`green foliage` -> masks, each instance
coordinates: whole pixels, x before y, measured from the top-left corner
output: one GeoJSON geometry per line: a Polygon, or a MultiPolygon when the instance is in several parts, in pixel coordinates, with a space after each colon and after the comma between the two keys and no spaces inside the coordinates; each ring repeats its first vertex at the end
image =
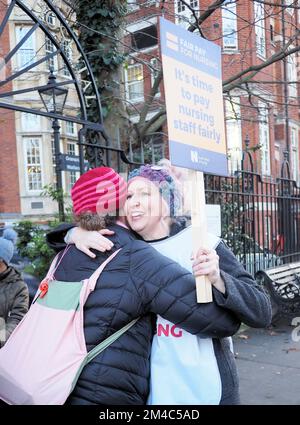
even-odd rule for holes
{"type": "Polygon", "coordinates": [[[58,202],[61,200],[63,200],[65,195],[62,189],[56,189],[55,186],[56,185],[50,184],[44,186],[40,196],[45,197],[49,197],[53,200],[58,202]]]}
{"type": "MultiPolygon", "coordinates": [[[[55,254],[51,248],[49,248],[46,242],[46,234],[50,229],[44,229],[29,221],[21,221],[14,227],[18,234],[18,238],[17,247],[21,256],[30,259],[30,265],[25,268],[25,271],[34,275],[41,279],[45,276],[52,260],[55,254]]],[[[49,223],[49,227],[56,227],[57,222],[49,223]]]]}
{"type": "MultiPolygon", "coordinates": [[[[49,248],[46,242],[46,235],[49,230],[56,227],[61,224],[58,218],[58,213],[55,218],[48,222],[47,226],[42,227],[30,221],[21,221],[14,227],[18,235],[17,247],[21,256],[30,259],[30,265],[25,267],[25,271],[34,275],[41,279],[45,276],[55,254],[53,250],[49,248]]],[[[52,200],[57,201],[66,195],[61,191],[57,190],[53,185],[46,185],[43,189],[42,196],[50,197],[52,200]]],[[[65,208],[65,222],[72,222],[73,220],[72,208],[70,205],[65,208]]]]}
{"type": "Polygon", "coordinates": [[[20,222],[16,225],[14,227],[18,235],[18,239],[17,246],[19,252],[21,256],[25,257],[26,255],[26,250],[27,246],[33,235],[36,231],[38,226],[34,225],[31,221],[27,221],[25,220],[20,222]]]}
{"type": "MultiPolygon", "coordinates": [[[[119,43],[120,35],[120,30],[124,22],[124,19],[127,12],[127,1],[123,0],[110,1],[96,0],[81,0],[76,8],[77,20],[80,23],[78,27],[80,42],[86,54],[92,69],[106,114],[113,109],[110,104],[114,102],[112,93],[116,85],[115,73],[120,65],[124,62],[125,56],[119,43]]],[[[91,102],[88,112],[89,117],[93,121],[97,120],[97,110],[95,102],[91,102]]],[[[87,93],[87,95],[94,93],[87,93]]]]}
{"type": "MultiPolygon", "coordinates": [[[[40,196],[45,197],[49,197],[54,201],[58,202],[63,199],[65,215],[65,219],[64,222],[72,222],[73,218],[72,205],[68,204],[66,204],[66,200],[67,194],[63,192],[63,190],[56,189],[55,185],[51,184],[49,184],[44,186],[40,196]]],[[[56,226],[57,225],[59,224],[59,216],[57,212],[54,222],[56,226]]]]}

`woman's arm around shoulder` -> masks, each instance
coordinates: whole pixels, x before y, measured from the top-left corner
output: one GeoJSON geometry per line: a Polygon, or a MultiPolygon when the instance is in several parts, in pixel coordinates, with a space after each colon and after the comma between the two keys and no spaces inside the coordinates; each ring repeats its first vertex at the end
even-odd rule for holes
{"type": "Polygon", "coordinates": [[[151,312],[159,315],[191,333],[204,337],[213,337],[217,338],[234,335],[241,324],[235,314],[217,305],[215,302],[203,304],[198,304],[196,298],[196,292],[195,279],[192,274],[170,259],[158,253],[155,249],[144,242],[135,240],[131,243],[130,260],[130,275],[140,296],[145,313],[151,312]]]}

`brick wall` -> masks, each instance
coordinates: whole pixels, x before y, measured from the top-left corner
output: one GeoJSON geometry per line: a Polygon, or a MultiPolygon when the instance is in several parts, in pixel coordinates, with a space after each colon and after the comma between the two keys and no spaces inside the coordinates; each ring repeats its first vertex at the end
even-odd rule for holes
{"type": "MultiPolygon", "coordinates": [[[[0,113],[0,214],[6,213],[13,214],[20,213],[20,200],[19,185],[18,166],[15,127],[15,112],[0,108],[0,113]]],[[[8,26],[5,27],[0,39],[0,54],[2,58],[10,49],[8,26]]],[[[10,75],[11,72],[10,63],[2,71],[0,76],[1,80],[6,76],[10,75]]],[[[0,89],[0,92],[12,90],[12,84],[7,84],[0,89]]],[[[2,22],[5,12],[3,5],[0,9],[0,22],[2,22]]]]}

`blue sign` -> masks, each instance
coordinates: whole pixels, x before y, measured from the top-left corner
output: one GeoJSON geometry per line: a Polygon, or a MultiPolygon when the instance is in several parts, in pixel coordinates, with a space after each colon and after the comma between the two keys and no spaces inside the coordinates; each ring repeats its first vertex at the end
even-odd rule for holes
{"type": "MultiPolygon", "coordinates": [[[[80,160],[79,156],[70,155],[64,154],[60,154],[60,169],[63,171],[70,171],[79,172],[80,170],[80,160]]],[[[84,171],[87,171],[89,166],[89,162],[85,160],[84,163],[84,171]]]]}
{"type": "Polygon", "coordinates": [[[170,159],[173,165],[192,169],[208,173],[226,175],[228,174],[224,119],[224,112],[222,88],[221,59],[221,50],[219,46],[200,37],[160,17],[160,32],[165,94],[168,126],[170,159]]]}

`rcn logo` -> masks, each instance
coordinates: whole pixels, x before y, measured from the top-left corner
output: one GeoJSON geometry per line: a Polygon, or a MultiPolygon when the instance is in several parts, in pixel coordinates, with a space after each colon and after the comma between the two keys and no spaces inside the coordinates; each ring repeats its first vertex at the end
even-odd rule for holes
{"type": "Polygon", "coordinates": [[[167,324],[166,323],[165,328],[162,324],[158,324],[157,329],[157,334],[158,336],[162,336],[162,334],[165,336],[169,337],[170,335],[177,338],[182,337],[183,331],[175,325],[169,326],[171,325],[167,324]]]}

